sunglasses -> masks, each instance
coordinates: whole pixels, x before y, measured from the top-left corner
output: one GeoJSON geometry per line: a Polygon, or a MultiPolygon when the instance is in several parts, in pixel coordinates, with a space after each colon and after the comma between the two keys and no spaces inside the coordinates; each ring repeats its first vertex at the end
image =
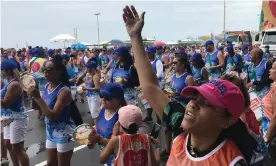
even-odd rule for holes
{"type": "Polygon", "coordinates": [[[101,99],[105,100],[106,101],[111,101],[113,99],[111,97],[103,96],[104,95],[99,95],[101,99]]]}
{"type": "Polygon", "coordinates": [[[175,62],[172,62],[173,65],[175,65],[179,62],[173,61],[175,62]]]}
{"type": "Polygon", "coordinates": [[[49,73],[53,71],[55,69],[53,68],[42,68],[42,72],[47,73],[49,73]]]}

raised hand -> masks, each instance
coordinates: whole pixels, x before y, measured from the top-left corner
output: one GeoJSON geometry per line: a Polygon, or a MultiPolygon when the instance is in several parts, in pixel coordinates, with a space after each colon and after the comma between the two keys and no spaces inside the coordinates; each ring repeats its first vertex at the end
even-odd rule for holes
{"type": "Polygon", "coordinates": [[[131,7],[127,6],[123,9],[123,19],[125,23],[127,31],[130,37],[141,36],[141,32],[144,25],[144,18],[145,12],[142,13],[140,17],[139,16],[134,6],[131,5],[131,7]]]}

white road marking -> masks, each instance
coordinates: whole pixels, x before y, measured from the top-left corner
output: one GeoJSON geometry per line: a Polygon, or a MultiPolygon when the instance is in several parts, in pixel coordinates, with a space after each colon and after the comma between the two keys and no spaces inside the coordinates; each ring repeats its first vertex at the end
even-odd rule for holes
{"type": "MultiPolygon", "coordinates": [[[[81,145],[79,146],[73,149],[75,150],[73,152],[79,151],[80,150],[88,146],[85,145],[81,145]]],[[[40,163],[35,165],[36,166],[46,166],[47,165],[47,161],[46,160],[40,163]]]]}

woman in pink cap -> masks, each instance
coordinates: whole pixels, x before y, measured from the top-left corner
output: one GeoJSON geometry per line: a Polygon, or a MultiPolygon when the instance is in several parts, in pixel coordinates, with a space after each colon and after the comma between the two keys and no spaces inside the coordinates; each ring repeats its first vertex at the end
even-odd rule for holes
{"type": "Polygon", "coordinates": [[[154,72],[151,67],[150,63],[146,56],[141,34],[144,23],[144,18],[145,12],[139,17],[135,8],[126,6],[123,10],[123,18],[126,25],[127,32],[129,33],[136,62],[136,66],[142,90],[149,103],[163,121],[163,123],[177,122],[182,121],[180,126],[186,131],[175,138],[173,142],[169,158],[167,164],[169,166],[195,166],[199,165],[204,166],[219,165],[246,165],[250,163],[255,150],[258,144],[248,132],[246,126],[239,118],[244,110],[244,98],[239,88],[230,82],[223,80],[216,80],[198,87],[192,86],[186,87],[180,94],[190,100],[185,110],[174,107],[169,101],[168,97],[164,94],[159,86],[154,72]],[[181,113],[184,114],[184,119],[181,113]]]}

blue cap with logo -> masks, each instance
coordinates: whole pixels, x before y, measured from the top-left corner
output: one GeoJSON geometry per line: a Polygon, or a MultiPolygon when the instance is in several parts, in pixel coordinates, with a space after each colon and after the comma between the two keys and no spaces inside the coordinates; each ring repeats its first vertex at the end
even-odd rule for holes
{"type": "Polygon", "coordinates": [[[5,59],[7,60],[3,60],[1,63],[1,70],[13,70],[17,68],[17,64],[15,60],[9,59],[5,59]]]}
{"type": "Polygon", "coordinates": [[[156,53],[156,48],[154,47],[148,47],[146,50],[147,53],[156,53]]]}
{"type": "Polygon", "coordinates": [[[89,61],[85,66],[88,68],[97,68],[97,63],[93,61],[89,61]]]}
{"type": "Polygon", "coordinates": [[[128,47],[124,46],[120,46],[119,48],[114,51],[114,54],[121,55],[125,53],[129,53],[129,51],[128,47]]]}
{"type": "Polygon", "coordinates": [[[122,98],[124,97],[124,93],[123,89],[120,84],[114,83],[109,83],[107,84],[106,84],[104,88],[101,90],[100,91],[100,95],[105,96],[103,97],[114,98],[122,98]]]}
{"type": "Polygon", "coordinates": [[[209,45],[214,45],[214,42],[211,40],[207,40],[209,41],[206,41],[204,46],[207,47],[209,45]]]}

